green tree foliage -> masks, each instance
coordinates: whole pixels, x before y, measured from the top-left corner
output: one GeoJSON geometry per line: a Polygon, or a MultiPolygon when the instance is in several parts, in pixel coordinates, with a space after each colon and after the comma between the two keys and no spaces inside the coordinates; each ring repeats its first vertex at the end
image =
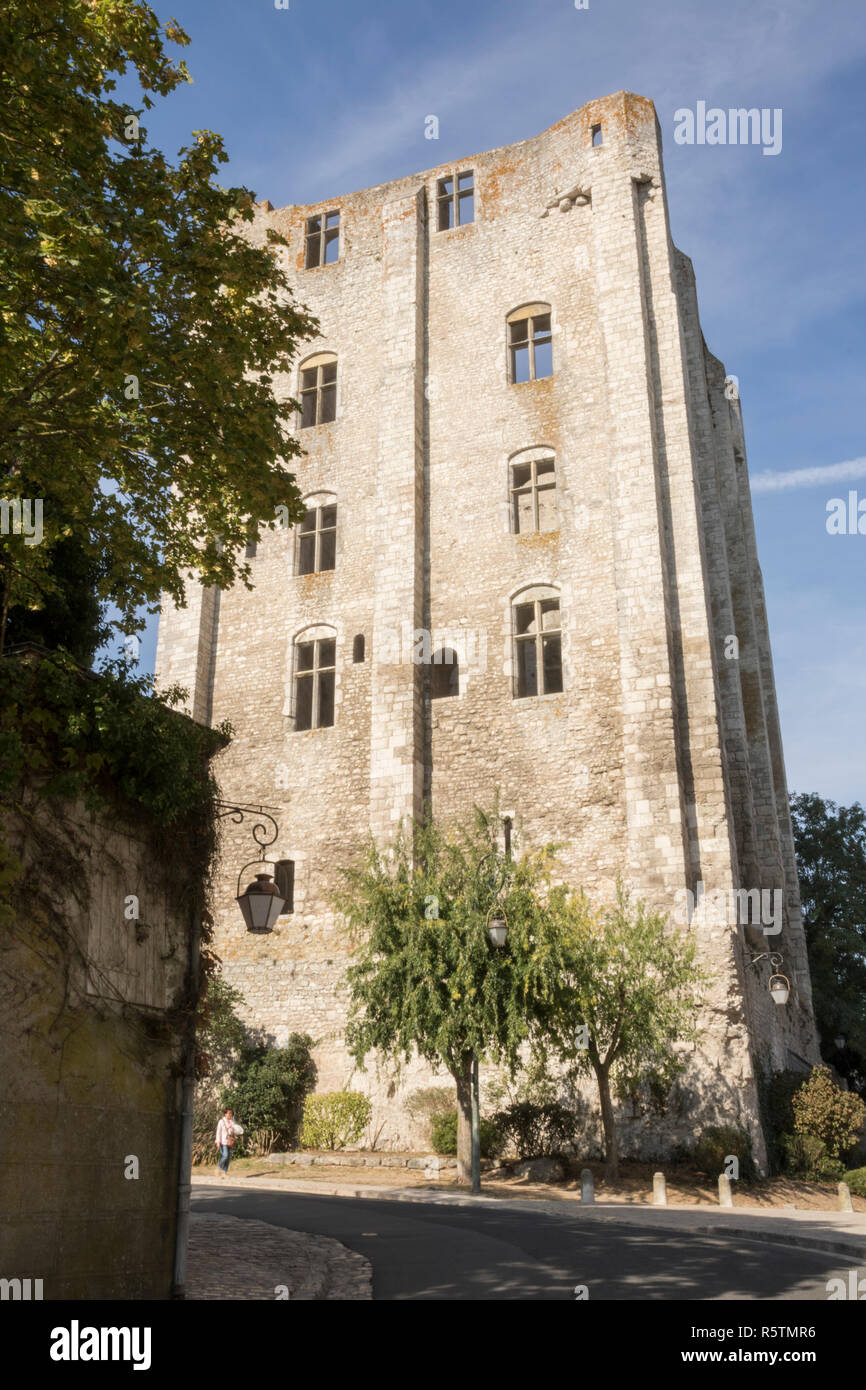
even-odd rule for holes
{"type": "Polygon", "coordinates": [[[557,889],[551,896],[551,910],[568,942],[568,1006],[558,1022],[558,1049],[577,1075],[594,1075],[598,1087],[606,1151],[606,1179],[614,1182],[618,1176],[618,1146],[613,1095],[628,1096],[645,1086],[666,1094],[683,1067],[677,1045],[698,1041],[697,1011],[700,1005],[699,991],[707,978],[697,965],[694,939],[678,931],[667,931],[665,916],[632,899],[620,884],[615,905],[591,912],[583,895],[557,889]]]}
{"type": "Polygon", "coordinates": [[[315,1042],[311,1037],[294,1033],[290,1035],[285,1049],[258,1044],[244,1048],[233,1070],[230,1084],[222,1091],[221,1106],[232,1108],[238,1122],[245,1127],[243,1149],[255,1153],[268,1152],[275,1147],[284,1150],[295,1148],[302,1111],[303,1097],[315,1083],[315,1067],[310,1054],[315,1042]]]}
{"type": "Polygon", "coordinates": [[[247,1041],[247,1032],[235,1009],[245,1001],[241,992],[226,982],[219,970],[215,956],[207,963],[213,966],[206,975],[200,997],[197,1024],[197,1075],[215,1077],[229,1070],[234,1060],[239,1056],[247,1041]]]}
{"type": "Polygon", "coordinates": [[[857,1091],[866,1090],[866,814],[858,802],[846,808],[812,793],[791,796],[791,810],[816,1021],[821,1039],[822,1054],[857,1091]],[[840,1051],[833,1039],[841,1035],[847,1042],[840,1051]]]}
{"type": "Polygon", "coordinates": [[[794,1127],[797,1134],[816,1138],[824,1144],[827,1154],[834,1159],[840,1159],[856,1144],[866,1121],[866,1106],[861,1098],[851,1091],[841,1091],[826,1066],[818,1066],[813,1069],[808,1079],[793,1097],[794,1127]]]}
{"type": "Polygon", "coordinates": [[[218,186],[216,172],[227,159],[220,136],[200,130],[173,162],[148,142],[142,115],[189,78],[185,64],[168,56],[165,42],[185,46],[189,39],[174,22],[163,26],[142,0],[7,0],[0,12],[0,476],[3,496],[43,501],[43,541],[29,546],[22,534],[0,534],[0,648],[10,614],[16,638],[33,637],[38,622],[26,614],[53,608],[35,638],[45,645],[57,639],[57,617],[82,585],[119,608],[118,626],[132,632],[141,605],[154,612],[162,588],[180,601],[188,568],[221,587],[250,575],[242,553],[251,524],[290,524],[300,516],[300,495],[286,463],[301,450],[286,428],[297,405],[272,389],[315,322],[294,302],[279,256],[286,241],[272,231],[255,243],[242,234],[254,216],[254,196],[247,188],[218,186]],[[115,96],[119,75],[137,76],[142,98],[135,108],[115,96]]]}
{"type": "Polygon", "coordinates": [[[550,890],[551,847],[504,865],[497,855],[497,818],[478,810],[472,821],[445,831],[430,820],[400,834],[391,854],[370,846],[361,863],[346,873],[346,887],[336,901],[354,936],[355,954],[346,976],[351,998],[346,1042],[360,1066],[374,1048],[387,1057],[409,1059],[415,1051],[435,1066],[444,1066],[456,1082],[459,1117],[458,1178],[463,1183],[470,1179],[470,1081],[473,1056],[517,1070],[523,1045],[541,1037],[562,1004],[561,997],[567,962],[561,929],[544,904],[550,890]],[[494,903],[489,870],[496,865],[507,873],[500,900],[508,922],[508,946],[500,952],[489,941],[486,922],[494,903]]]}
{"type": "Polygon", "coordinates": [[[340,1091],[307,1096],[305,1103],[301,1131],[301,1144],[306,1148],[334,1151],[359,1143],[372,1116],[372,1104],[368,1097],[358,1092],[340,1091]]]}

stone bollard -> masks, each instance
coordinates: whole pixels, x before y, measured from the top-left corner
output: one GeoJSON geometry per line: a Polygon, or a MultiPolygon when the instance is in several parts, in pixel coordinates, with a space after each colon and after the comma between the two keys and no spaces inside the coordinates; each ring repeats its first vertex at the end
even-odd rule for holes
{"type": "Polygon", "coordinates": [[[658,1205],[662,1206],[667,1205],[666,1184],[664,1173],[660,1171],[654,1174],[653,1179],[653,1195],[652,1199],[653,1205],[658,1205]]]}
{"type": "Polygon", "coordinates": [[[844,1182],[840,1181],[837,1188],[838,1192],[839,1210],[846,1212],[854,1212],[851,1194],[849,1186],[844,1182]]]}
{"type": "Polygon", "coordinates": [[[733,1207],[733,1202],[731,1184],[730,1178],[723,1173],[718,1179],[719,1203],[721,1207],[733,1207]]]}
{"type": "Polygon", "coordinates": [[[593,1177],[591,1169],[585,1168],[581,1171],[581,1203],[590,1204],[594,1203],[594,1190],[593,1177]]]}

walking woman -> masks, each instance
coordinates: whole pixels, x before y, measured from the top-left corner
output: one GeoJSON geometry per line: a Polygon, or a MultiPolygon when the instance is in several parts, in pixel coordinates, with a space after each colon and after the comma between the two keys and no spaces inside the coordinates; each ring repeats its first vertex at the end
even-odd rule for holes
{"type": "Polygon", "coordinates": [[[219,1170],[223,1176],[227,1175],[236,1136],[243,1133],[242,1127],[233,1121],[233,1112],[231,1108],[227,1108],[218,1123],[215,1142],[220,1151],[218,1166],[219,1170]]]}

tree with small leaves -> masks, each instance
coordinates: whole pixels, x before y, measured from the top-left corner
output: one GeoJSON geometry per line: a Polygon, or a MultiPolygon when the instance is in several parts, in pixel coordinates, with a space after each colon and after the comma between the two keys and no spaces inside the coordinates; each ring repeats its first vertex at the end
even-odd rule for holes
{"type": "Polygon", "coordinates": [[[567,966],[563,935],[546,905],[551,890],[552,846],[507,862],[498,847],[498,815],[477,810],[471,822],[442,828],[431,819],[402,830],[390,853],[371,844],[360,863],[345,872],[345,887],[335,899],[353,937],[354,957],[346,976],[350,1000],[346,1045],[361,1067],[372,1050],[392,1060],[408,1059],[415,1053],[450,1073],[456,1085],[458,1118],[458,1182],[471,1181],[471,1078],[473,1057],[517,1071],[524,1045],[540,1047],[551,1020],[566,1007],[561,995],[567,966]],[[507,917],[507,944],[501,951],[491,944],[486,926],[494,909],[507,917]]]}
{"type": "Polygon", "coordinates": [[[554,1048],[575,1076],[594,1075],[598,1090],[605,1146],[606,1180],[616,1182],[620,1155],[613,1096],[627,1097],[646,1085],[665,1096],[683,1067],[679,1046],[699,1040],[700,991],[708,978],[697,963],[694,938],[667,927],[667,918],[628,894],[620,882],[615,904],[593,911],[584,895],[560,888],[551,895],[550,910],[567,945],[567,977],[559,996],[566,1006],[557,1022],[554,1048]]]}
{"type": "MultiPolygon", "coordinates": [[[[148,143],[143,114],[190,78],[185,63],[168,56],[166,44],[186,46],[189,38],[173,20],[163,26],[142,0],[6,0],[0,12],[0,484],[4,498],[43,502],[42,541],[35,544],[9,526],[0,537],[0,640],[57,642],[58,615],[76,609],[80,586],[91,586],[100,606],[116,605],[116,627],[130,633],[141,625],[141,610],[156,612],[163,589],[181,603],[189,570],[221,588],[250,577],[243,550],[252,526],[290,525],[302,515],[300,495],[287,463],[302,451],[288,429],[297,403],[276,385],[317,323],[294,301],[281,258],[285,240],[273,230],[250,236],[255,196],[246,187],[220,187],[215,176],[227,157],[220,136],[204,129],[172,160],[148,143]],[[142,93],[137,106],[116,97],[118,78],[131,71],[142,93]]],[[[75,634],[78,659],[104,635],[94,614],[92,632],[75,634]]]]}

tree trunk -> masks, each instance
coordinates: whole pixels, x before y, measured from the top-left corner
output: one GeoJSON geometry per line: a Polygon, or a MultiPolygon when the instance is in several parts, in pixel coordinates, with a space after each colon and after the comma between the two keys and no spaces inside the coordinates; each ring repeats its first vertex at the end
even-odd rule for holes
{"type": "Polygon", "coordinates": [[[610,1090],[609,1072],[605,1067],[596,1067],[596,1075],[599,1092],[604,1137],[606,1165],[605,1172],[605,1181],[611,1183],[618,1182],[618,1141],[613,1107],[610,1090]]]}
{"type": "Polygon", "coordinates": [[[455,1078],[457,1087],[457,1183],[463,1185],[471,1185],[472,1167],[471,1113],[472,1067],[473,1058],[471,1053],[464,1053],[460,1060],[460,1070],[455,1078]]]}

